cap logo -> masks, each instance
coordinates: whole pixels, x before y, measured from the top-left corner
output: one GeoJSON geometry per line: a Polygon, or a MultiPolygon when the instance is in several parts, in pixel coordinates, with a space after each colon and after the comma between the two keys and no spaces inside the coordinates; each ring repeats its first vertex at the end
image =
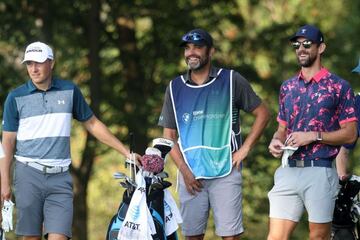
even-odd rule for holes
{"type": "Polygon", "coordinates": [[[42,52],[42,49],[40,48],[33,48],[35,49],[30,49],[26,51],[26,53],[33,52],[42,52]]]}
{"type": "Polygon", "coordinates": [[[301,32],[303,34],[307,33],[306,32],[306,29],[302,29],[301,32]]]}

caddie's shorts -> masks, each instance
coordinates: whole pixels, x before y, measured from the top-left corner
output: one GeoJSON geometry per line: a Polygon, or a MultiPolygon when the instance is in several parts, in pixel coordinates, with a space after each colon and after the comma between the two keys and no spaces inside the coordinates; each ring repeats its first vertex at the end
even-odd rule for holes
{"type": "Polygon", "coordinates": [[[63,234],[69,238],[73,237],[72,236],[73,202],[73,186],[71,174],[68,171],[54,174],[44,174],[43,172],[18,161],[15,161],[14,180],[14,191],[17,214],[16,234],[24,236],[41,236],[42,232],[45,235],[51,233],[63,234]]]}
{"type": "Polygon", "coordinates": [[[275,173],[274,182],[274,186],[268,194],[270,205],[270,218],[287,219],[295,222],[299,222],[305,208],[308,214],[308,221],[312,223],[327,223],[332,221],[336,197],[339,189],[338,178],[337,173],[335,168],[321,167],[306,167],[302,168],[292,167],[278,168],[275,173]]]}
{"type": "Polygon", "coordinates": [[[204,234],[206,230],[210,208],[213,210],[214,220],[216,230],[215,231],[218,236],[234,236],[243,232],[242,213],[242,174],[236,168],[227,176],[222,178],[202,180],[201,181],[204,187],[201,192],[191,195],[187,190],[182,175],[179,176],[179,190],[180,208],[183,220],[182,227],[182,232],[184,236],[194,236],[204,234]]]}

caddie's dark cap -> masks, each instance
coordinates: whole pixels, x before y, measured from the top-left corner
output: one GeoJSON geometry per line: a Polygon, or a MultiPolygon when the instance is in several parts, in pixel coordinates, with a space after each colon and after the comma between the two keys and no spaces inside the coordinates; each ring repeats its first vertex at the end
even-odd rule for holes
{"type": "Polygon", "coordinates": [[[303,37],[316,43],[320,43],[324,42],[324,38],[322,32],[316,27],[312,25],[305,25],[301,27],[300,27],[296,33],[295,34],[295,35],[290,38],[290,41],[297,41],[295,40],[299,37],[303,37]]]}
{"type": "Polygon", "coordinates": [[[181,44],[179,45],[182,47],[186,45],[187,43],[191,43],[202,46],[203,45],[207,45],[205,46],[212,47],[213,45],[213,40],[210,34],[206,31],[202,29],[194,29],[183,35],[181,44]]]}

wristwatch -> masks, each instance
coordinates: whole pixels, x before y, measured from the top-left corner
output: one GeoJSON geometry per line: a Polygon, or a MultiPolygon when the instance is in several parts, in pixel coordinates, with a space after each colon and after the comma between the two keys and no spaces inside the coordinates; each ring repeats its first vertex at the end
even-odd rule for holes
{"type": "Polygon", "coordinates": [[[322,141],[323,140],[322,136],[322,132],[318,131],[316,137],[316,141],[322,141]]]}

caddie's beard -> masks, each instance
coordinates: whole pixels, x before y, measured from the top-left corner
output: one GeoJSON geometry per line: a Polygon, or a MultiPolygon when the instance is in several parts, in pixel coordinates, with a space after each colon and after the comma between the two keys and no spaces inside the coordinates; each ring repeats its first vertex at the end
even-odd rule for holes
{"type": "Polygon", "coordinates": [[[190,62],[187,58],[186,61],[187,65],[189,70],[196,71],[201,70],[204,66],[208,64],[209,60],[209,56],[208,55],[204,58],[200,58],[202,57],[197,58],[198,61],[194,62],[190,62]]]}
{"type": "Polygon", "coordinates": [[[309,53],[306,52],[307,56],[308,54],[307,58],[300,59],[299,55],[303,54],[299,52],[297,56],[298,61],[301,67],[306,67],[304,68],[311,67],[313,65],[317,58],[317,55],[313,55],[309,53]]]}

